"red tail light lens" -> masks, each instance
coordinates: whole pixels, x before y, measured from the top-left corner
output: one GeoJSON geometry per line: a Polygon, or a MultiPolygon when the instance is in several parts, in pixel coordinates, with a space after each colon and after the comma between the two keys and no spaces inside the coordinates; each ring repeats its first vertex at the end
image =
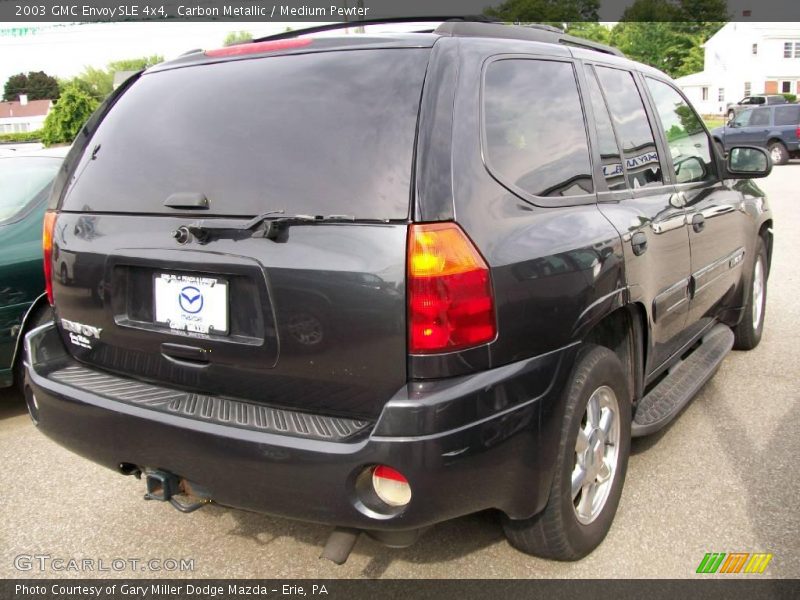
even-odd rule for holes
{"type": "Polygon", "coordinates": [[[290,38],[292,39],[247,43],[239,44],[217,49],[205,51],[205,55],[211,57],[235,56],[298,48],[306,46],[312,43],[312,38],[290,38]]]}
{"type": "Polygon", "coordinates": [[[460,228],[454,223],[433,224],[415,224],[410,226],[408,253],[408,286],[409,348],[411,353],[433,353],[459,350],[489,342],[497,335],[491,281],[488,267],[478,251],[460,228]]]}
{"type": "Polygon", "coordinates": [[[56,213],[52,211],[47,211],[44,216],[42,242],[43,250],[43,262],[46,292],[48,300],[51,306],[54,305],[52,285],[52,262],[53,236],[56,220],[56,213]]]}

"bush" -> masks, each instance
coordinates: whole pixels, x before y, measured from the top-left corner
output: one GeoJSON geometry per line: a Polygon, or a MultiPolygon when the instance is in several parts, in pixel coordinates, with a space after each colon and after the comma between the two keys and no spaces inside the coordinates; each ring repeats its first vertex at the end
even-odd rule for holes
{"type": "Polygon", "coordinates": [[[794,94],[782,94],[787,101],[788,102],[792,103],[796,102],[797,98],[798,97],[794,94]]]}
{"type": "Polygon", "coordinates": [[[0,134],[0,143],[14,143],[37,142],[41,140],[43,136],[43,130],[39,128],[39,130],[27,132],[20,132],[0,134]]]}
{"type": "Polygon", "coordinates": [[[99,104],[99,102],[73,83],[64,88],[58,101],[48,115],[45,121],[43,129],[42,142],[47,146],[59,143],[71,143],[99,104]]]}

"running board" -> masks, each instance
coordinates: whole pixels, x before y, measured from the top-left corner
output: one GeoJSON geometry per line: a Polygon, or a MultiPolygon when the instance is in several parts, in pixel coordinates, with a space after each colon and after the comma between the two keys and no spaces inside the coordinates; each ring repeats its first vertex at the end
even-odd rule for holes
{"type": "Polygon", "coordinates": [[[636,437],[652,434],[671,422],[714,374],[734,344],[734,334],[730,328],[718,323],[702,339],[700,346],[670,370],[669,374],[652,389],[638,404],[631,428],[631,436],[636,437]]]}

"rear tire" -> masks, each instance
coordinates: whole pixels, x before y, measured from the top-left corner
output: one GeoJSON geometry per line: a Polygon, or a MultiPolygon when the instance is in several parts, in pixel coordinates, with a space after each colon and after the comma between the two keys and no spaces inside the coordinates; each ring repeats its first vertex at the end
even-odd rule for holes
{"type": "Polygon", "coordinates": [[[25,378],[25,370],[24,363],[27,359],[27,351],[25,347],[24,340],[25,335],[32,330],[53,320],[53,313],[52,308],[46,304],[37,308],[34,313],[30,315],[28,320],[25,324],[24,330],[20,334],[20,350],[17,356],[14,372],[14,382],[20,393],[24,394],[25,378]]]}
{"type": "Polygon", "coordinates": [[[768,146],[768,150],[771,159],[774,165],[784,165],[788,162],[789,158],[788,150],[786,148],[780,141],[773,141],[768,146]]]}
{"type": "Polygon", "coordinates": [[[755,257],[749,288],[747,292],[744,317],[734,330],[734,348],[738,350],[750,350],[758,346],[762,337],[765,315],[767,292],[767,282],[768,268],[766,248],[763,239],[759,236],[756,246],[755,257]]]}
{"type": "Polygon", "coordinates": [[[727,112],[727,117],[729,121],[733,119],[735,116],[735,112],[732,110],[731,110],[727,112]]]}
{"type": "Polygon", "coordinates": [[[593,551],[604,539],[610,528],[618,506],[625,477],[630,447],[631,408],[628,388],[622,365],[616,354],[606,347],[587,345],[579,356],[566,391],[566,403],[553,480],[547,505],[541,513],[529,519],[517,520],[505,519],[504,529],[509,542],[516,548],[526,553],[557,560],[578,560],[593,551]]]}

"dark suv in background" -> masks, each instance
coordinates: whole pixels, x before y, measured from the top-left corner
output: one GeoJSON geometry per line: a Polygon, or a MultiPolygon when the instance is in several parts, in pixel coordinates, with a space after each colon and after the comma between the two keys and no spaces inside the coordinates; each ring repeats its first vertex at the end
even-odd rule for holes
{"type": "Polygon", "coordinates": [[[666,75],[597,45],[546,28],[452,21],[431,32],[312,38],[293,34],[181,57],[133,77],[97,112],[79,137],[56,184],[46,219],[45,262],[56,321],[29,334],[28,407],[40,430],[61,444],[120,473],[145,476],[149,496],[188,511],[210,502],[336,525],[324,554],[341,563],[362,530],[391,545],[406,545],[431,524],[484,509],[502,510],[508,539],[525,552],[558,559],[578,559],[594,549],[609,531],[623,488],[631,437],[655,432],[671,421],[713,373],[731,347],[754,348],[761,338],[772,241],[770,209],[760,189],[746,178],[769,174],[769,159],[761,148],[734,147],[724,161],[694,110],[666,75]],[[70,278],[52,277],[56,256],[67,252],[87,267],[70,278]]]}
{"type": "Polygon", "coordinates": [[[774,165],[785,165],[790,158],[797,158],[800,153],[800,104],[787,104],[777,106],[758,108],[743,111],[725,125],[714,129],[711,133],[719,148],[726,151],[733,146],[746,144],[767,148],[774,165]]]}

